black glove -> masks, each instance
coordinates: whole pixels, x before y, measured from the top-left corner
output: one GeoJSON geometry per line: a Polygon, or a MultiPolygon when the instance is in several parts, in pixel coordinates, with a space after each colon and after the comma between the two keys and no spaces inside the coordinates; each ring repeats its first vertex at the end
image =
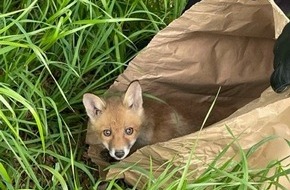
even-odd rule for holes
{"type": "Polygon", "coordinates": [[[288,23],[284,28],[281,34],[275,43],[274,48],[274,71],[271,76],[270,82],[272,87],[275,92],[280,93],[284,91],[290,84],[290,23],[288,23]]]}

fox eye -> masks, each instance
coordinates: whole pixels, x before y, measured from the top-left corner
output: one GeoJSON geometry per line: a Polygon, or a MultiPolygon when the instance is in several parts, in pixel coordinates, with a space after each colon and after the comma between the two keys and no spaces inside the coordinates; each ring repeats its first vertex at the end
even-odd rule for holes
{"type": "Polygon", "coordinates": [[[111,130],[107,129],[103,130],[103,135],[107,137],[109,137],[111,134],[111,130]]]}
{"type": "Polygon", "coordinates": [[[125,129],[125,133],[128,135],[132,135],[133,131],[134,131],[132,127],[127,128],[125,129]]]}

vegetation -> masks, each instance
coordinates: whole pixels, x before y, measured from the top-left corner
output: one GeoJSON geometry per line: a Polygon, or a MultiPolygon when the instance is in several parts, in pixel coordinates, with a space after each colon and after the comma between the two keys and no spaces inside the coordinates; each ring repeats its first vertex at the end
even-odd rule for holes
{"type": "MultiPolygon", "coordinates": [[[[50,0],[2,0],[0,7],[0,189],[96,189],[100,183],[97,177],[97,167],[89,161],[86,155],[86,148],[84,140],[86,125],[86,118],[81,101],[83,93],[90,91],[101,95],[124,69],[128,63],[145,44],[161,29],[171,21],[179,16],[185,4],[184,0],[179,1],[169,0],[158,1],[152,0],[50,0]]],[[[123,188],[113,181],[109,184],[114,188],[123,188]]],[[[222,179],[227,182],[230,175],[225,175],[222,179]]]]}
{"type": "MultiPolygon", "coordinates": [[[[282,177],[289,175],[289,171],[282,168],[286,165],[281,164],[284,160],[289,159],[289,156],[284,159],[271,162],[265,168],[255,169],[249,169],[248,158],[259,149],[263,145],[271,141],[276,139],[276,137],[269,137],[262,140],[256,144],[247,151],[240,150],[236,155],[229,159],[224,159],[224,157],[231,148],[233,144],[238,147],[240,146],[237,141],[237,138],[233,136],[234,140],[220,152],[210,164],[206,165],[207,169],[193,181],[192,176],[201,169],[199,168],[189,170],[189,164],[182,165],[179,167],[174,166],[172,161],[165,162],[162,167],[164,170],[158,177],[154,177],[154,171],[151,170],[147,171],[137,165],[132,166],[122,165],[116,166],[121,169],[123,166],[125,171],[129,167],[130,170],[140,174],[148,180],[143,189],[164,189],[162,188],[173,190],[182,190],[186,189],[191,190],[207,190],[211,189],[224,190],[240,190],[244,189],[259,190],[263,189],[264,190],[272,189],[287,190],[288,188],[283,186],[279,181],[282,177]],[[237,157],[241,157],[240,161],[237,161],[237,157]]],[[[194,148],[193,148],[190,156],[188,162],[194,157],[194,148]]],[[[110,185],[114,185],[113,184],[121,189],[113,180],[110,185]]],[[[117,167],[112,164],[111,168],[117,167]]],[[[229,128],[228,130],[230,134],[232,134],[229,128]]],[[[194,159],[198,161],[198,158],[194,159]]]]}
{"type": "Polygon", "coordinates": [[[99,94],[103,93],[114,80],[124,69],[129,60],[162,28],[179,15],[185,3],[175,1],[113,0],[103,0],[99,1],[89,0],[59,0],[55,1],[37,0],[3,0],[0,6],[0,124],[0,189],[60,189],[85,189],[89,189],[97,183],[97,177],[96,166],[88,162],[84,140],[86,125],[86,119],[81,101],[83,93],[90,91],[99,94]]]}

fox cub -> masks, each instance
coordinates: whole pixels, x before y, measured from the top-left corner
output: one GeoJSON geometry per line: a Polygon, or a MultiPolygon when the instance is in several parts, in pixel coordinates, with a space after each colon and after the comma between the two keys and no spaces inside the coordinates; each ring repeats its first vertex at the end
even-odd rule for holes
{"type": "Polygon", "coordinates": [[[96,139],[105,146],[105,147],[109,152],[110,156],[117,160],[121,160],[137,149],[147,145],[165,141],[180,136],[191,133],[192,129],[186,123],[183,118],[176,113],[170,106],[157,100],[149,100],[149,98],[144,99],[144,108],[143,105],[142,89],[138,81],[133,81],[129,86],[123,96],[114,96],[104,99],[89,93],[84,94],[83,101],[89,120],[88,124],[92,129],[96,131],[97,136],[96,139]]]}

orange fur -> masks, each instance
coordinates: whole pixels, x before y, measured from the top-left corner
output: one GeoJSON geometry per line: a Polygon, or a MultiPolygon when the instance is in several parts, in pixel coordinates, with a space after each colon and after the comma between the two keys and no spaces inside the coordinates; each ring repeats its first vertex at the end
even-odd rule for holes
{"type": "Polygon", "coordinates": [[[96,131],[98,135],[97,139],[108,149],[111,156],[118,160],[124,159],[128,154],[133,152],[137,149],[150,144],[161,142],[190,133],[192,130],[187,124],[181,116],[177,114],[174,110],[167,105],[161,102],[145,99],[144,108],[143,105],[142,89],[138,81],[134,81],[129,86],[125,94],[121,97],[117,96],[108,98],[109,99],[104,100],[92,94],[84,94],[83,101],[88,117],[89,115],[89,124],[92,129],[96,131]]]}

